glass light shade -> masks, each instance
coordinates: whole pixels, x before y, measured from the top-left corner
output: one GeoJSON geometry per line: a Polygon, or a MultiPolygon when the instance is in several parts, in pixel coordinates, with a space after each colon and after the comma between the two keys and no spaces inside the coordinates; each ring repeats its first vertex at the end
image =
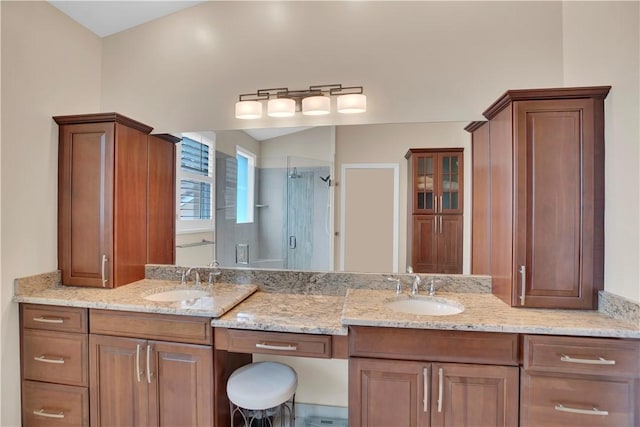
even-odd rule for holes
{"type": "Polygon", "coordinates": [[[236,118],[241,119],[256,119],[262,117],[262,104],[258,101],[238,101],[235,105],[235,114],[236,118]]]}
{"type": "Polygon", "coordinates": [[[289,98],[276,98],[268,101],[267,110],[268,116],[273,117],[290,117],[295,114],[295,110],[296,104],[294,100],[289,98]]]}
{"type": "Polygon", "coordinates": [[[330,98],[326,96],[310,96],[302,99],[302,114],[307,115],[325,115],[330,113],[330,98]]]}
{"type": "Polygon", "coordinates": [[[366,111],[366,96],[362,94],[347,94],[345,95],[340,95],[337,99],[337,111],[340,113],[350,114],[353,113],[361,113],[366,111]]]}

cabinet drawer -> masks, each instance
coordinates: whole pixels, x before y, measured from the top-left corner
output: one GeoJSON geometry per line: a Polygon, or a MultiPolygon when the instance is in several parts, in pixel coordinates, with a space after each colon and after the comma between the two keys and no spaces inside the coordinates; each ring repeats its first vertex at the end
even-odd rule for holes
{"type": "Polygon", "coordinates": [[[212,344],[211,318],[147,313],[122,312],[105,310],[91,310],[90,312],[90,333],[95,334],[130,337],[197,344],[212,344]]]}
{"type": "Polygon", "coordinates": [[[518,366],[518,334],[428,330],[395,328],[369,327],[359,327],[351,326],[349,330],[349,356],[428,361],[506,365],[518,366]]]}
{"type": "Polygon", "coordinates": [[[592,375],[638,377],[640,370],[640,342],[611,339],[571,337],[537,336],[524,336],[524,368],[528,371],[572,373],[592,375]]]}
{"type": "MultiPolygon", "coordinates": [[[[331,358],[331,336],[309,334],[242,330],[228,329],[226,332],[226,343],[227,351],[233,352],[248,353],[277,354],[284,355],[323,358],[331,358]]],[[[216,348],[225,338],[225,331],[217,328],[216,333],[216,348]]]]}
{"type": "Polygon", "coordinates": [[[21,311],[22,323],[23,328],[28,328],[81,333],[87,333],[87,309],[74,307],[65,307],[25,304],[20,304],[21,311]]]}
{"type": "Polygon", "coordinates": [[[22,419],[24,427],[41,426],[89,426],[89,400],[87,388],[44,383],[29,381],[22,381],[22,419]]]}
{"type": "Polygon", "coordinates": [[[60,332],[25,329],[23,332],[22,353],[24,379],[52,382],[78,386],[88,386],[88,335],[60,332]]]}
{"type": "Polygon", "coordinates": [[[621,379],[601,380],[580,376],[565,377],[542,374],[530,375],[523,371],[522,380],[521,426],[538,426],[542,425],[565,426],[595,426],[612,427],[635,426],[634,411],[639,402],[635,393],[634,380],[630,379],[621,379]]]}

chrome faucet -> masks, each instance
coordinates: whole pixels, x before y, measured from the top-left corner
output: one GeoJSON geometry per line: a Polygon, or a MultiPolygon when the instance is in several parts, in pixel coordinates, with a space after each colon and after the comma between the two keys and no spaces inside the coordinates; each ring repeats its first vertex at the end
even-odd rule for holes
{"type": "MultiPolygon", "coordinates": [[[[419,288],[421,281],[420,275],[416,273],[413,277],[413,280],[411,290],[411,295],[416,295],[418,294],[419,288]]],[[[408,267],[407,268],[407,273],[411,275],[412,274],[414,274],[413,268],[410,266],[408,267]]]]}
{"type": "MultiPolygon", "coordinates": [[[[194,267],[190,267],[184,274],[185,278],[188,279],[192,270],[195,272],[195,283],[194,281],[195,286],[201,286],[200,277],[198,270],[193,268],[194,267]]],[[[183,284],[187,283],[183,281],[183,284]]]]}
{"type": "Polygon", "coordinates": [[[429,296],[435,296],[436,292],[436,288],[435,283],[436,285],[436,280],[435,278],[431,278],[429,282],[428,293],[429,296]]]}
{"type": "Polygon", "coordinates": [[[215,279],[216,277],[221,275],[223,273],[222,272],[219,268],[219,262],[215,260],[209,263],[208,266],[213,268],[213,270],[209,272],[208,280],[208,284],[211,285],[215,284],[215,279]]]}

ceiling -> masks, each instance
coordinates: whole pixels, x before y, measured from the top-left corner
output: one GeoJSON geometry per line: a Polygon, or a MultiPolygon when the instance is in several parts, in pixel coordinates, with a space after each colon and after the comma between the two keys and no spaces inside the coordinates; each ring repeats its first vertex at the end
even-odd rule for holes
{"type": "Polygon", "coordinates": [[[115,0],[105,1],[64,0],[60,1],[49,0],[49,3],[102,38],[148,22],[203,2],[191,0],[154,1],[119,1],[115,0]]]}

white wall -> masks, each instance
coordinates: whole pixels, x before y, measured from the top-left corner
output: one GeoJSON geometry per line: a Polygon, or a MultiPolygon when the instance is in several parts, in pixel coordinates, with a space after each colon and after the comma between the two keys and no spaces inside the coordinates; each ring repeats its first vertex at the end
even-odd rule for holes
{"type": "Polygon", "coordinates": [[[630,2],[567,2],[563,4],[563,60],[564,82],[566,86],[611,85],[612,89],[605,102],[605,290],[640,302],[640,95],[640,2],[630,2]]]}
{"type": "Polygon", "coordinates": [[[2,411],[0,421],[1,426],[20,426],[20,383],[18,305],[12,302],[13,280],[17,277],[55,270],[57,266],[57,126],[51,117],[55,115],[97,112],[100,108],[101,40],[45,2],[2,2],[1,28],[2,76],[1,111],[2,115],[1,178],[1,221],[0,232],[2,237],[0,302],[2,337],[2,351],[0,358],[2,376],[0,390],[2,411]]]}
{"type": "Polygon", "coordinates": [[[150,23],[104,39],[103,52],[102,109],[127,114],[164,131],[226,129],[272,126],[278,127],[311,124],[465,121],[481,118],[481,112],[500,94],[510,88],[546,87],[562,85],[562,26],[561,3],[555,2],[366,2],[207,2],[150,23]],[[303,89],[311,85],[326,83],[363,85],[368,96],[368,112],[361,115],[300,116],[289,120],[266,118],[259,121],[242,121],[234,118],[234,104],[240,94],[266,88],[287,86],[291,89],[303,89]]]}

